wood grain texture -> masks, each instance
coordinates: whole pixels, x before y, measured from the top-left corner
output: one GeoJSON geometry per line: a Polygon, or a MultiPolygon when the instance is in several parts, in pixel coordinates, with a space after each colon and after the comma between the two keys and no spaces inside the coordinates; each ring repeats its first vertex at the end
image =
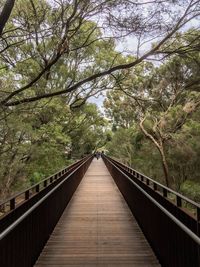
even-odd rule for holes
{"type": "Polygon", "coordinates": [[[98,160],[94,159],[87,172],[62,216],[49,239],[38,260],[35,267],[42,267],[47,266],[52,267],[71,266],[75,267],[86,266],[132,266],[155,267],[160,266],[155,256],[122,196],[114,182],[102,160],[98,160]]]}

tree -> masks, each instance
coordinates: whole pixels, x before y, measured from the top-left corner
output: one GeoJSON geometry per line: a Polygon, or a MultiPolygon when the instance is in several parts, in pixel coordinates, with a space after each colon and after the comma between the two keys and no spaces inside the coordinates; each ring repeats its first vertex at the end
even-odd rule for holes
{"type": "MultiPolygon", "coordinates": [[[[199,86],[198,71],[199,58],[198,52],[199,33],[195,28],[186,34],[182,34],[192,20],[198,28],[199,0],[156,1],[102,0],[98,1],[94,0],[54,0],[18,0],[6,13],[6,20],[1,24],[2,30],[0,37],[0,144],[1,195],[6,196],[15,189],[40,179],[75,159],[104,145],[106,140],[110,139],[108,146],[119,143],[124,134],[123,146],[120,153],[128,163],[147,168],[147,155],[153,151],[151,166],[155,166],[160,154],[159,149],[155,150],[155,143],[149,141],[139,127],[140,120],[146,119],[141,124],[156,142],[161,138],[164,153],[169,170],[170,182],[173,176],[172,165],[181,166],[174,158],[173,146],[176,147],[176,153],[181,155],[179,142],[184,140],[185,127],[190,127],[189,133],[197,127],[199,121],[194,117],[198,112],[199,100],[198,90],[199,86]],[[107,112],[113,121],[113,134],[107,134],[106,129],[107,124],[103,116],[94,105],[87,104],[87,100],[92,96],[100,94],[108,90],[107,112]],[[127,56],[119,51],[118,45],[127,36],[133,40],[135,49],[127,56]],[[155,67],[153,62],[159,61],[159,66],[155,67]],[[163,127],[162,121],[166,121],[163,127]]],[[[2,1],[0,21],[3,17],[3,11],[9,1],[2,1]]],[[[190,141],[186,149],[197,153],[190,141]]],[[[182,158],[186,160],[186,152],[182,158]]],[[[116,146],[112,153],[116,153],[116,146]]]]}
{"type": "MultiPolygon", "coordinates": [[[[121,114],[125,113],[132,121],[132,125],[138,125],[146,138],[149,139],[158,151],[160,155],[166,185],[171,187],[176,185],[176,188],[180,188],[180,183],[183,179],[177,180],[178,174],[172,175],[173,164],[175,167],[180,162],[178,158],[172,162],[173,155],[173,147],[177,149],[174,153],[180,153],[180,159],[184,160],[181,154],[179,143],[180,139],[176,137],[181,133],[186,125],[191,125],[190,121],[198,111],[200,102],[199,93],[193,91],[193,85],[190,81],[194,79],[194,73],[196,73],[196,67],[193,66],[198,63],[199,58],[195,48],[182,56],[173,56],[164,64],[156,68],[151,65],[138,69],[136,76],[134,72],[126,73],[126,78],[121,80],[115,90],[108,93],[108,97],[105,103],[105,108],[109,108],[109,114],[113,114],[110,116],[118,119],[114,121],[121,127],[121,114]],[[131,109],[132,109],[132,116],[128,115],[131,109]],[[122,108],[125,103],[126,109],[122,108]],[[190,91],[188,85],[191,84],[190,91]],[[193,65],[189,63],[194,62],[193,65]]],[[[185,155],[194,149],[188,143],[188,146],[185,145],[185,155]]],[[[192,43],[190,31],[184,37],[187,41],[189,36],[192,43]]],[[[193,35],[193,44],[195,47],[196,36],[193,35]]],[[[125,128],[131,128],[128,124],[125,128]]],[[[198,85],[196,81],[196,86],[198,85]]]]}
{"type": "Polygon", "coordinates": [[[199,15],[199,1],[192,0],[181,2],[182,8],[179,1],[153,1],[141,4],[137,1],[113,1],[109,0],[105,1],[56,1],[52,4],[44,0],[38,2],[33,0],[29,2],[21,0],[17,2],[10,18],[10,23],[2,35],[1,64],[13,74],[14,79],[18,79],[17,84],[3,92],[1,99],[1,105],[6,106],[11,106],[25,103],[29,103],[44,98],[49,98],[59,95],[68,95],[80,88],[84,91],[87,86],[87,88],[106,84],[101,78],[119,71],[135,67],[144,60],[159,54],[166,54],[165,44],[173,37],[175,33],[183,27],[190,21],[199,15]],[[119,53],[114,53],[112,60],[107,64],[100,67],[94,63],[88,73],[87,68],[92,64],[84,57],[85,64],[78,68],[82,75],[77,75],[77,67],[79,64],[79,56],[82,51],[88,51],[92,54],[94,50],[99,51],[99,40],[109,40],[114,44],[114,40],[118,40],[120,35],[124,36],[124,30],[128,34],[133,34],[138,42],[138,48],[132,61],[128,63],[124,62],[118,63],[117,58],[119,53]],[[71,55],[75,60],[73,67],[74,76],[69,78],[67,82],[63,84],[61,88],[52,88],[51,84],[54,72],[61,59],[69,62],[71,55]],[[140,56],[140,49],[144,43],[152,38],[152,34],[160,40],[154,46],[140,56]],[[105,30],[103,34],[100,30],[104,25],[109,26],[112,31],[112,36],[107,38],[105,30]],[[35,72],[25,70],[22,63],[25,62],[35,66],[35,72]],[[97,19],[97,16],[101,16],[102,20],[98,23],[88,23],[97,19]],[[119,15],[126,13],[121,10],[127,11],[127,16],[119,15]],[[142,12],[145,6],[146,13],[142,12]],[[13,30],[17,33],[13,36],[13,30]],[[43,88],[42,92],[37,88],[43,88]],[[116,33],[116,26],[119,31],[116,33]]]}
{"type": "Polygon", "coordinates": [[[6,23],[7,22],[9,18],[15,3],[15,0],[7,0],[4,5],[4,6],[0,15],[0,36],[1,36],[6,23]]]}
{"type": "Polygon", "coordinates": [[[92,153],[96,146],[99,147],[104,143],[103,130],[105,123],[103,118],[94,104],[86,104],[79,109],[74,110],[70,110],[63,99],[57,98],[48,103],[44,102],[42,106],[36,105],[32,109],[20,108],[15,108],[15,112],[7,113],[7,109],[1,119],[0,132],[0,197],[4,199],[9,196],[12,192],[21,190],[31,185],[48,176],[85,155],[92,153]]]}
{"type": "Polygon", "coordinates": [[[71,142],[70,155],[72,157],[80,158],[83,156],[88,154],[92,154],[95,150],[99,149],[105,144],[106,138],[105,134],[106,122],[103,116],[100,112],[95,104],[87,103],[80,107],[75,109],[72,113],[70,117],[70,123],[65,126],[65,132],[70,136],[72,143],[71,142]]]}

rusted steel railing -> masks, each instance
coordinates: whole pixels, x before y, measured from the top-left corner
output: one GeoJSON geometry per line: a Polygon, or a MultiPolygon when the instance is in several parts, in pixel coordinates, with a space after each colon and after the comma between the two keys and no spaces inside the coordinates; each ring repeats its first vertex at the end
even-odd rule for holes
{"type": "Polygon", "coordinates": [[[103,156],[103,159],[117,185],[127,202],[132,212],[163,267],[195,267],[200,266],[200,227],[199,204],[164,186],[150,178],[123,164],[107,156],[103,156]],[[196,211],[195,217],[182,207],[182,201],[186,201],[195,207],[196,211]],[[167,198],[168,194],[173,194],[177,197],[175,203],[169,198],[167,198]]]}
{"type": "Polygon", "coordinates": [[[10,203],[9,211],[0,219],[0,267],[29,267],[33,266],[55,226],[67,205],[80,182],[91,162],[93,156],[89,156],[51,176],[23,192],[2,203],[3,205],[6,203],[10,203]],[[18,204],[16,198],[23,195],[24,201],[18,204]]]}
{"type": "Polygon", "coordinates": [[[40,192],[49,186],[54,183],[66,174],[70,172],[73,169],[77,167],[80,163],[84,161],[87,157],[86,157],[70,165],[65,168],[60,170],[48,177],[42,180],[30,187],[12,196],[5,200],[1,201],[0,202],[0,220],[5,216],[6,216],[11,212],[17,208],[31,198],[34,197],[40,192]]]}

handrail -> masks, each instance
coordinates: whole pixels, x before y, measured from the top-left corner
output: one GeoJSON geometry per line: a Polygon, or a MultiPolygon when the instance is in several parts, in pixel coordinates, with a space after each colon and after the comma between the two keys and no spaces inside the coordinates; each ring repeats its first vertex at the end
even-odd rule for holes
{"type": "Polygon", "coordinates": [[[81,164],[66,177],[43,197],[35,204],[29,209],[21,216],[8,227],[1,233],[0,234],[0,240],[1,240],[7,236],[11,231],[15,229],[16,226],[20,223],[31,213],[40,205],[59,187],[75,173],[80,167],[84,165],[86,161],[90,159],[93,156],[86,157],[86,160],[83,161],[82,164],[81,164]]]}
{"type": "Polygon", "coordinates": [[[194,240],[199,246],[200,244],[200,238],[193,232],[180,221],[166,209],[161,205],[152,197],[136,183],[127,175],[120,169],[114,164],[113,163],[109,158],[109,157],[106,156],[108,161],[113,165],[114,165],[117,170],[121,173],[122,173],[124,177],[125,177],[138,189],[152,202],[163,212],[175,223],[187,234],[188,234],[190,238],[194,240]]]}
{"type": "Polygon", "coordinates": [[[24,190],[15,194],[7,199],[0,202],[0,207],[1,207],[7,204],[11,207],[10,208],[8,211],[8,212],[4,212],[0,217],[0,218],[6,214],[11,211],[15,209],[16,203],[15,199],[21,196],[24,195],[24,199],[23,200],[27,201],[30,197],[30,192],[35,189],[35,192],[36,194],[40,192],[41,186],[42,184],[44,188],[46,188],[50,185],[48,185],[48,181],[49,181],[51,185],[54,182],[64,174],[66,173],[72,168],[79,164],[91,156],[87,156],[80,160],[79,160],[72,164],[66,167],[61,169],[53,174],[43,179],[37,183],[32,186],[31,186],[24,190]]]}
{"type": "Polygon", "coordinates": [[[182,200],[183,200],[192,205],[195,206],[196,210],[197,221],[198,220],[200,220],[200,204],[192,200],[177,192],[162,184],[145,175],[126,165],[110,157],[106,156],[108,158],[112,161],[116,163],[121,165],[131,173],[133,174],[135,178],[141,178],[141,181],[144,182],[144,177],[146,180],[146,185],[149,186],[149,184],[150,180],[153,184],[155,189],[157,189],[156,185],[157,186],[158,186],[162,189],[163,193],[163,196],[167,198],[168,197],[168,193],[171,193],[176,196],[176,203],[178,207],[181,207],[182,205],[182,200]],[[138,175],[135,175],[136,174],[138,175]]]}

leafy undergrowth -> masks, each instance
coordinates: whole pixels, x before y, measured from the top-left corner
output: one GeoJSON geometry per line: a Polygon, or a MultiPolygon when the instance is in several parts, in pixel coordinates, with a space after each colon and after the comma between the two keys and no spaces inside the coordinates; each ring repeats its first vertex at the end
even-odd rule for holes
{"type": "Polygon", "coordinates": [[[200,183],[196,182],[197,181],[188,180],[186,181],[181,185],[180,192],[184,195],[198,203],[200,203],[200,183]]]}

